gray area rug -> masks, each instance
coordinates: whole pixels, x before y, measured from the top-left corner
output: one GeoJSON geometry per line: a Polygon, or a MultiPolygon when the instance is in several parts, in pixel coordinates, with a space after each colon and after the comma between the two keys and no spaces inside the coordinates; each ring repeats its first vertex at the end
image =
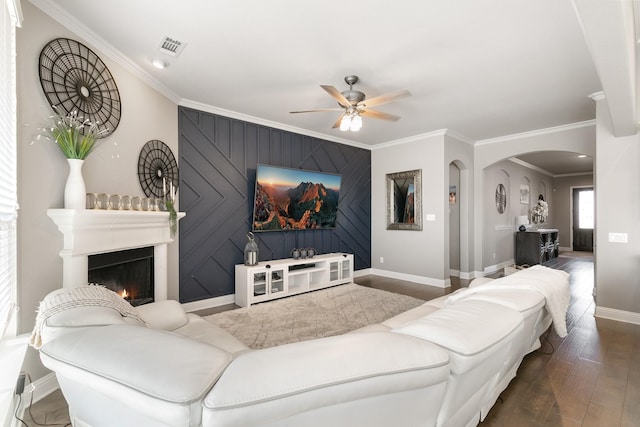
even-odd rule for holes
{"type": "Polygon", "coordinates": [[[253,349],[267,348],[283,344],[342,334],[372,324],[379,323],[400,313],[423,304],[425,301],[411,297],[366,287],[351,283],[320,290],[211,315],[204,318],[208,321],[213,322],[253,349]]]}

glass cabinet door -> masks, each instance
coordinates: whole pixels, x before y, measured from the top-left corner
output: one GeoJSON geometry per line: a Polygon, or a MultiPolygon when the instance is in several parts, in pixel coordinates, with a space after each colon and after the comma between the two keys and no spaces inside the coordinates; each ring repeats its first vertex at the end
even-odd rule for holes
{"type": "Polygon", "coordinates": [[[332,281],[339,280],[339,272],[340,274],[339,267],[339,263],[338,261],[334,261],[329,263],[329,273],[330,279],[328,280],[332,281]]]}
{"type": "Polygon", "coordinates": [[[270,293],[276,293],[284,291],[284,274],[283,270],[275,270],[270,272],[270,293]]]}
{"type": "Polygon", "coordinates": [[[266,272],[262,271],[253,273],[253,293],[254,297],[261,296],[266,294],[266,281],[267,277],[266,272]]]}
{"type": "Polygon", "coordinates": [[[341,266],[342,264],[342,271],[341,278],[346,278],[350,277],[351,264],[349,259],[342,261],[341,266]]]}

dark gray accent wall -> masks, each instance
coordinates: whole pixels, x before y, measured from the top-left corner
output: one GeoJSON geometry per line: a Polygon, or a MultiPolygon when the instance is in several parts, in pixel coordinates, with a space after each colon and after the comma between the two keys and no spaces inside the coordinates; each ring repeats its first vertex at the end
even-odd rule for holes
{"type": "Polygon", "coordinates": [[[313,247],[320,253],[346,252],[355,254],[354,266],[356,270],[371,267],[371,158],[370,151],[179,106],[179,127],[180,209],[188,214],[180,222],[179,244],[180,302],[191,302],[235,293],[234,266],[243,262],[243,252],[251,226],[257,164],[262,164],[341,174],[342,180],[336,229],[328,230],[278,231],[255,233],[261,261],[288,257],[292,248],[313,247]]]}

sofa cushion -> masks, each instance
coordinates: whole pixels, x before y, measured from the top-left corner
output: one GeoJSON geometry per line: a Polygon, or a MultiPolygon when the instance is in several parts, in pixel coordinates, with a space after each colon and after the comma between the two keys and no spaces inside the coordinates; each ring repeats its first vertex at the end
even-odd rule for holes
{"type": "Polygon", "coordinates": [[[474,279],[469,283],[468,287],[471,288],[484,285],[489,283],[496,279],[488,277],[480,277],[474,279]]]}
{"type": "Polygon", "coordinates": [[[435,343],[447,349],[466,356],[474,355],[486,350],[506,337],[523,323],[523,317],[519,312],[495,303],[476,300],[464,300],[439,310],[417,320],[412,321],[393,329],[392,332],[409,335],[435,343]]]}
{"type": "Polygon", "coordinates": [[[433,307],[439,309],[443,308],[447,299],[451,294],[447,294],[430,300],[425,303],[425,305],[433,307]]]}
{"type": "Polygon", "coordinates": [[[426,302],[427,303],[404,312],[397,315],[389,319],[381,323],[391,329],[399,326],[411,321],[419,319],[438,310],[439,308],[426,302]]]}
{"type": "Polygon", "coordinates": [[[144,319],[148,327],[164,330],[171,331],[186,325],[188,321],[187,316],[182,306],[178,301],[172,300],[163,300],[137,306],[136,310],[139,316],[144,319]]]}
{"type": "Polygon", "coordinates": [[[480,300],[487,301],[503,305],[507,307],[520,312],[526,317],[541,310],[545,303],[545,298],[541,293],[528,289],[498,289],[492,288],[472,294],[464,300],[480,300]]]}
{"type": "Polygon", "coordinates": [[[152,397],[166,401],[184,404],[202,399],[204,395],[215,383],[232,359],[229,353],[201,342],[169,332],[126,325],[113,325],[86,329],[62,336],[45,344],[40,350],[42,360],[46,366],[55,369],[57,363],[70,365],[98,376],[103,377],[152,397]]]}
{"type": "Polygon", "coordinates": [[[391,328],[381,323],[377,323],[377,324],[366,325],[366,326],[347,332],[347,334],[362,333],[377,332],[389,332],[391,328]]]}
{"type": "MultiPolygon", "coordinates": [[[[82,306],[73,308],[54,314],[46,319],[45,325],[49,327],[72,327],[95,326],[101,326],[119,324],[124,323],[124,317],[116,310],[108,307],[92,306],[82,306]]],[[[140,325],[144,325],[134,319],[130,319],[134,322],[140,325]]]]}
{"type": "Polygon", "coordinates": [[[218,410],[247,407],[266,401],[282,399],[288,396],[325,390],[313,399],[319,405],[319,399],[335,399],[336,390],[342,390],[353,395],[343,396],[344,400],[363,398],[371,395],[391,392],[393,388],[404,389],[405,385],[393,383],[393,374],[411,373],[415,378],[416,387],[443,382],[447,379],[449,358],[446,351],[430,343],[384,332],[373,332],[358,334],[348,334],[288,344],[243,354],[234,360],[229,366],[205,401],[205,407],[218,410]],[[363,381],[363,385],[352,390],[348,387],[340,388],[344,383],[363,381]],[[365,385],[368,380],[370,387],[365,385]]]}
{"type": "Polygon", "coordinates": [[[218,326],[201,318],[200,316],[191,313],[187,314],[188,323],[181,327],[174,330],[174,332],[214,346],[226,351],[235,356],[246,351],[250,351],[249,347],[218,326]]]}
{"type": "Polygon", "coordinates": [[[40,333],[42,344],[66,334],[76,332],[84,328],[92,328],[97,326],[101,326],[121,324],[128,324],[138,326],[144,326],[144,324],[133,318],[123,317],[117,310],[107,307],[89,306],[77,307],[57,313],[47,318],[40,333]]]}

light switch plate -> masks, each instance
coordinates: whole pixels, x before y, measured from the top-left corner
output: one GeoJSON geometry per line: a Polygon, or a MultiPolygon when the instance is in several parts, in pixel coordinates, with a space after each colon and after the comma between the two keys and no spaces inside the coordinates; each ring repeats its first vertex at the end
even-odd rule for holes
{"type": "Polygon", "coordinates": [[[608,237],[608,241],[614,243],[628,243],[628,234],[626,233],[609,233],[608,237]]]}
{"type": "Polygon", "coordinates": [[[427,214],[426,217],[426,221],[435,221],[436,217],[435,219],[435,214],[427,214]]]}

